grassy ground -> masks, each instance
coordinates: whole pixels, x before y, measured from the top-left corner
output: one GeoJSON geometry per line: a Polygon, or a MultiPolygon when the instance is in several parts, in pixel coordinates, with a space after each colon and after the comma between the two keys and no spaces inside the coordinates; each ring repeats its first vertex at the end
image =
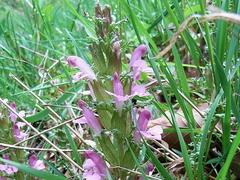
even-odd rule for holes
{"type": "MultiPolygon", "coordinates": [[[[218,8],[211,11],[205,9],[209,6],[200,0],[183,1],[179,0],[146,0],[136,1],[132,0],[124,1],[119,0],[109,1],[100,0],[100,5],[109,4],[111,8],[114,29],[117,33],[121,46],[122,75],[126,71],[127,63],[134,49],[141,44],[147,44],[147,54],[144,58],[155,73],[146,74],[142,73],[139,83],[147,86],[154,81],[154,86],[149,86],[148,91],[156,95],[143,98],[136,98],[144,108],[148,108],[152,114],[153,126],[160,123],[164,130],[162,146],[157,142],[148,141],[141,146],[142,150],[139,157],[135,157],[136,164],[132,170],[136,177],[138,172],[144,173],[140,166],[149,160],[154,164],[155,170],[152,176],[159,179],[231,179],[240,178],[237,170],[239,166],[238,157],[240,134],[239,128],[240,116],[239,45],[240,15],[240,2],[232,0],[224,1],[212,0],[210,4],[218,8]],[[188,16],[198,13],[202,15],[189,20],[188,16]],[[173,146],[172,138],[176,138],[177,145],[173,146]],[[149,147],[151,147],[156,157],[151,153],[149,147]],[[166,50],[170,44],[170,50],[166,50]]],[[[88,88],[84,82],[72,83],[71,76],[79,71],[67,65],[66,58],[72,54],[82,58],[93,67],[95,73],[101,72],[88,46],[99,38],[99,34],[95,32],[94,5],[95,1],[74,0],[50,1],[37,0],[29,1],[1,1],[0,10],[0,100],[8,99],[9,103],[15,102],[20,110],[26,111],[26,119],[30,124],[23,129],[30,137],[37,133],[43,132],[43,137],[37,136],[19,145],[25,148],[24,155],[34,153],[48,165],[45,172],[31,171],[27,167],[15,164],[24,174],[18,175],[25,178],[32,178],[28,174],[41,178],[78,179],[82,178],[80,171],[84,157],[78,150],[86,150],[90,147],[82,144],[80,138],[97,142],[96,138],[92,139],[88,133],[81,133],[88,127],[80,125],[80,132],[77,126],[70,121],[67,125],[57,126],[62,123],[77,117],[82,114],[77,107],[77,100],[84,99],[90,104],[96,103],[90,98],[86,98],[78,93],[88,88]],[[43,151],[39,149],[31,150],[27,148],[55,149],[54,145],[61,149],[72,149],[71,153],[50,151],[43,151]],[[43,138],[47,137],[52,145],[43,138]],[[36,128],[35,133],[30,125],[36,128]],[[57,175],[52,178],[51,174],[57,175]]],[[[114,175],[120,173],[113,168],[107,178],[118,179],[114,175]]],[[[0,150],[2,155],[16,150],[12,148],[0,150]]],[[[5,173],[0,170],[0,176],[7,177],[5,173]]],[[[1,106],[1,111],[4,116],[5,106],[1,106]]],[[[0,139],[1,143],[10,144],[0,139]]],[[[27,158],[23,159],[28,165],[27,158]]],[[[151,178],[143,175],[144,179],[151,178]]]]}

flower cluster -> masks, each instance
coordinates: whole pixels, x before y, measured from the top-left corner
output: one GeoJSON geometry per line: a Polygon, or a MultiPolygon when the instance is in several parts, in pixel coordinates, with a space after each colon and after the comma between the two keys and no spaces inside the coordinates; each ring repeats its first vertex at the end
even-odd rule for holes
{"type": "MultiPolygon", "coordinates": [[[[130,116],[127,115],[132,111],[126,111],[128,105],[128,101],[132,99],[136,96],[142,97],[151,95],[146,91],[145,87],[137,82],[140,78],[140,72],[152,72],[152,69],[148,67],[145,61],[141,59],[143,55],[145,55],[147,51],[146,45],[142,44],[135,49],[129,64],[127,73],[130,80],[131,85],[127,84],[126,86],[129,86],[129,91],[123,84],[117,72],[113,72],[112,87],[112,92],[109,87],[101,88],[99,84],[105,81],[106,84],[109,84],[106,79],[100,78],[93,71],[87,63],[82,59],[76,56],[71,56],[67,58],[67,63],[71,66],[80,68],[80,72],[73,76],[73,82],[76,82],[84,78],[88,80],[89,92],[94,98],[98,97],[102,98],[101,100],[97,99],[100,103],[98,104],[105,104],[109,108],[108,111],[113,113],[112,117],[110,117],[110,129],[103,125],[106,118],[107,110],[103,114],[99,113],[99,117],[96,117],[94,113],[89,109],[87,107],[89,104],[82,100],[78,101],[79,108],[82,110],[83,117],[75,120],[72,122],[82,124],[87,123],[94,132],[95,136],[100,138],[99,140],[105,142],[100,144],[100,145],[104,154],[105,146],[108,146],[108,151],[111,151],[112,155],[105,154],[109,163],[116,163],[117,155],[114,157],[113,153],[118,153],[111,144],[103,144],[109,142],[109,138],[104,131],[110,131],[114,134],[112,130],[117,129],[126,136],[132,136],[134,141],[136,144],[140,143],[142,137],[148,140],[156,139],[157,140],[161,140],[162,129],[161,126],[157,126],[147,129],[148,122],[151,118],[151,114],[149,110],[143,110],[139,115],[137,122],[132,121],[130,116]],[[121,130],[125,128],[131,128],[126,132],[133,132],[132,135],[121,132],[121,130]],[[112,101],[112,96],[114,99],[114,106],[109,106],[108,103],[112,101]],[[115,110],[110,110],[114,107],[115,107],[115,110]],[[102,99],[106,102],[101,102],[102,99]],[[134,130],[131,129],[134,125],[134,130]]],[[[86,151],[84,154],[86,159],[82,167],[87,171],[82,175],[86,179],[95,179],[100,180],[105,179],[107,167],[105,163],[97,153],[92,151],[86,151]]],[[[120,143],[122,140],[124,145],[124,137],[114,136],[120,143]]],[[[150,164],[148,169],[154,168],[150,164]]],[[[120,48],[119,43],[117,48],[120,48]]],[[[139,150],[135,152],[137,154],[139,150]]]]}
{"type": "MultiPolygon", "coordinates": [[[[114,166],[119,166],[131,169],[136,168],[136,164],[132,154],[138,157],[140,153],[141,139],[145,138],[146,140],[161,139],[162,130],[161,126],[157,126],[147,129],[148,122],[151,118],[151,114],[149,110],[144,110],[138,115],[138,119],[136,120],[133,108],[132,100],[143,97],[150,98],[151,95],[141,83],[141,74],[154,72],[152,70],[142,58],[147,52],[147,46],[144,44],[139,45],[133,52],[130,61],[125,71],[122,67],[121,56],[122,51],[121,46],[122,41],[118,39],[118,35],[116,27],[118,23],[112,23],[112,19],[110,13],[110,7],[106,5],[103,10],[97,2],[95,9],[96,17],[94,20],[97,38],[93,40],[89,48],[91,52],[93,62],[96,72],[81,58],[76,56],[71,56],[67,58],[67,63],[72,67],[77,67],[81,71],[74,75],[72,81],[75,83],[81,80],[85,80],[88,85],[88,91],[79,92],[84,95],[91,95],[94,103],[88,103],[90,97],[79,100],[78,105],[82,112],[82,117],[73,121],[75,123],[87,123],[92,130],[96,141],[98,151],[103,153],[105,161],[114,166]],[[96,109],[95,113],[90,109],[96,109]]],[[[101,180],[107,178],[108,167],[101,157],[95,151],[88,151],[84,152],[85,160],[83,167],[86,171],[82,176],[86,179],[94,179],[101,180]]],[[[130,173],[121,170],[113,172],[117,179],[126,179],[130,173]]],[[[146,173],[148,174],[153,168],[150,164],[146,173]]]]}
{"type": "MultiPolygon", "coordinates": [[[[21,130],[26,124],[23,122],[18,122],[17,120],[18,116],[12,111],[10,111],[10,114],[6,113],[5,114],[1,114],[0,119],[1,124],[4,126],[0,127],[2,130],[1,132],[4,139],[1,139],[1,142],[4,142],[13,144],[20,141],[27,136],[29,135],[21,130]]],[[[11,161],[16,161],[20,163],[22,163],[24,159],[25,159],[23,150],[17,149],[16,150],[2,155],[3,159],[5,159],[11,161]]],[[[29,158],[29,166],[35,169],[40,170],[44,170],[45,168],[43,161],[39,160],[37,160],[35,155],[31,155],[29,158]]],[[[0,164],[0,171],[4,172],[7,175],[11,175],[17,172],[18,172],[18,168],[14,166],[7,164],[0,164]]],[[[15,111],[17,111],[17,107],[15,103],[14,102],[10,104],[10,107],[15,111]]],[[[25,111],[21,111],[17,113],[20,117],[24,117],[25,115],[25,111]]],[[[5,178],[4,177],[0,177],[0,179],[4,180],[5,178]]],[[[7,101],[9,100],[4,100],[5,103],[9,102],[7,101]]],[[[3,112],[5,112],[4,109],[3,112]]]]}

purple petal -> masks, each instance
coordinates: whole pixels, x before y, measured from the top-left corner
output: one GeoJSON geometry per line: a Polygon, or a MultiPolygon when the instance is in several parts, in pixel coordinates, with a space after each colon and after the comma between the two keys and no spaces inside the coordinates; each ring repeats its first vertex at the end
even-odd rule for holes
{"type": "MultiPolygon", "coordinates": [[[[15,123],[17,118],[17,117],[11,110],[10,113],[10,118],[13,123],[15,123]]],[[[10,104],[10,107],[14,110],[16,111],[16,104],[14,102],[10,104]]]]}
{"type": "Polygon", "coordinates": [[[161,140],[161,135],[163,132],[162,127],[160,125],[156,125],[158,126],[155,126],[151,128],[150,127],[148,131],[141,131],[141,134],[146,138],[144,139],[153,140],[151,139],[161,140]]]}
{"type": "MultiPolygon", "coordinates": [[[[150,172],[154,170],[154,165],[150,163],[148,165],[147,163],[147,168],[145,172],[146,175],[149,175],[150,172]]],[[[137,180],[144,180],[143,177],[139,177],[139,179],[137,180]]]]}
{"type": "Polygon", "coordinates": [[[134,51],[132,55],[128,69],[129,70],[131,68],[135,61],[140,60],[141,60],[141,57],[146,54],[147,50],[147,49],[146,45],[142,44],[143,45],[138,46],[134,51]]]}
{"type": "Polygon", "coordinates": [[[96,79],[96,75],[95,74],[89,66],[84,60],[79,57],[75,56],[71,56],[67,58],[67,61],[69,65],[75,67],[77,66],[84,74],[85,75],[90,79],[92,79],[90,80],[96,79]]]}
{"type": "Polygon", "coordinates": [[[133,64],[132,66],[141,70],[148,68],[148,67],[145,61],[143,60],[136,60],[133,64]]]}
{"type": "Polygon", "coordinates": [[[83,178],[87,180],[102,180],[105,179],[101,177],[99,173],[91,171],[87,171],[83,173],[83,178]]]}
{"type": "MultiPolygon", "coordinates": [[[[4,171],[8,174],[11,174],[18,171],[18,168],[15,167],[11,165],[7,164],[4,165],[0,164],[0,170],[4,171]]],[[[7,160],[10,160],[11,161],[8,155],[4,154],[3,153],[3,158],[7,160]]]]}
{"type": "Polygon", "coordinates": [[[93,151],[85,151],[84,155],[86,159],[91,159],[96,166],[97,169],[102,176],[106,176],[107,175],[106,168],[107,168],[106,164],[100,156],[99,154],[93,151]]]}
{"type": "Polygon", "coordinates": [[[117,102],[123,102],[129,99],[129,96],[125,95],[127,96],[123,96],[117,95],[108,91],[106,91],[108,94],[113,96],[117,99],[114,100],[117,102]]]}
{"type": "Polygon", "coordinates": [[[134,83],[133,81],[131,91],[131,96],[137,96],[142,97],[152,95],[148,92],[146,92],[146,90],[144,86],[140,85],[136,85],[135,81],[134,83]]]}
{"type": "Polygon", "coordinates": [[[0,165],[1,166],[6,166],[4,167],[0,167],[0,169],[4,170],[7,174],[11,174],[18,171],[18,168],[14,167],[16,166],[8,165],[0,165]]]}
{"type": "Polygon", "coordinates": [[[18,142],[24,138],[24,137],[28,136],[28,134],[21,132],[18,126],[19,125],[14,124],[13,127],[14,136],[16,141],[18,142]]]}
{"type": "Polygon", "coordinates": [[[17,122],[16,125],[20,128],[25,126],[27,124],[23,122],[17,122]]]}
{"type": "Polygon", "coordinates": [[[80,118],[72,121],[74,122],[72,123],[76,123],[83,124],[87,123],[87,121],[85,117],[80,118]]]}
{"type": "Polygon", "coordinates": [[[109,95],[113,95],[115,100],[116,108],[120,114],[121,114],[124,102],[125,101],[129,99],[128,95],[124,96],[123,87],[121,83],[118,75],[117,72],[114,72],[113,88],[114,93],[112,93],[108,91],[106,91],[109,95]]]}
{"type": "Polygon", "coordinates": [[[34,167],[32,168],[39,170],[44,170],[45,168],[44,162],[41,160],[37,160],[37,162],[36,162],[34,167]]]}
{"type": "Polygon", "coordinates": [[[123,87],[120,81],[118,74],[115,72],[114,73],[114,77],[113,86],[114,94],[121,96],[123,96],[123,87]]]}
{"type": "Polygon", "coordinates": [[[3,158],[7,160],[11,160],[8,155],[4,154],[3,153],[3,158]]]}
{"type": "Polygon", "coordinates": [[[72,77],[73,80],[71,81],[74,83],[78,82],[78,81],[87,76],[86,74],[85,77],[83,72],[79,72],[74,75],[72,77]]]}
{"type": "Polygon", "coordinates": [[[152,68],[148,67],[146,61],[142,60],[138,60],[134,62],[133,66],[136,71],[139,71],[148,73],[152,73],[153,72],[152,68]]]}
{"type": "Polygon", "coordinates": [[[148,122],[151,118],[151,114],[148,110],[144,110],[144,112],[143,110],[139,116],[138,121],[138,123],[137,121],[140,131],[145,131],[147,127],[148,122]]]}
{"type": "Polygon", "coordinates": [[[29,158],[29,166],[35,169],[40,170],[44,170],[45,168],[44,162],[42,160],[38,160],[36,159],[36,155],[31,155],[29,158]]]}
{"type": "Polygon", "coordinates": [[[154,165],[150,163],[148,164],[147,165],[147,170],[145,172],[148,176],[150,172],[154,170],[154,165]]]}
{"type": "Polygon", "coordinates": [[[96,167],[96,164],[90,159],[86,159],[83,164],[83,168],[87,170],[94,169],[92,168],[96,167]]]}
{"type": "Polygon", "coordinates": [[[99,136],[102,130],[102,129],[101,125],[96,117],[93,112],[86,108],[83,104],[85,104],[85,102],[81,100],[79,100],[78,103],[80,108],[82,109],[83,113],[84,116],[88,125],[92,128],[95,133],[96,136],[99,136]]]}
{"type": "Polygon", "coordinates": [[[156,126],[149,128],[148,131],[151,135],[152,133],[152,136],[155,138],[153,139],[161,140],[161,135],[163,132],[163,130],[161,126],[160,125],[156,125],[156,126]]]}
{"type": "Polygon", "coordinates": [[[29,158],[29,165],[30,167],[34,167],[35,164],[37,160],[36,159],[36,155],[31,155],[29,158]]]}

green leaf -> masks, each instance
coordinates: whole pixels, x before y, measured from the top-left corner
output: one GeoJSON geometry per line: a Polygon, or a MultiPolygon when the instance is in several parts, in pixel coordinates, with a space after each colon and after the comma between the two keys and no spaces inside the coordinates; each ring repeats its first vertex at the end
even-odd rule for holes
{"type": "Polygon", "coordinates": [[[109,136],[108,136],[103,132],[102,132],[100,137],[98,138],[100,146],[101,146],[102,150],[102,151],[110,163],[114,165],[119,165],[117,155],[118,155],[118,151],[114,146],[111,141],[109,136]]]}

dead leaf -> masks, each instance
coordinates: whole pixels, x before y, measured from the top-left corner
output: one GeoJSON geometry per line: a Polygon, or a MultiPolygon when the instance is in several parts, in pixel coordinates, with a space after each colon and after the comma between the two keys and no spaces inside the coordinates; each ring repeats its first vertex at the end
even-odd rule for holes
{"type": "MultiPolygon", "coordinates": [[[[167,117],[164,116],[153,120],[149,121],[148,126],[148,128],[158,125],[161,125],[163,129],[171,129],[172,127],[171,119],[171,115],[169,111],[166,111],[165,113],[167,117]]],[[[176,133],[163,133],[162,138],[166,143],[168,143],[170,149],[174,148],[179,150],[180,148],[178,137],[176,133]]],[[[178,125],[181,129],[183,129],[188,128],[187,121],[184,117],[184,115],[181,109],[179,109],[175,114],[175,118],[178,125]]],[[[193,115],[195,119],[197,126],[197,128],[201,128],[203,123],[203,119],[201,115],[194,109],[193,110],[193,115]]],[[[201,113],[202,115],[207,110],[209,106],[208,103],[200,103],[197,107],[201,113]]],[[[191,141],[189,134],[190,133],[183,133],[183,136],[186,143],[190,143],[191,141]]]]}

